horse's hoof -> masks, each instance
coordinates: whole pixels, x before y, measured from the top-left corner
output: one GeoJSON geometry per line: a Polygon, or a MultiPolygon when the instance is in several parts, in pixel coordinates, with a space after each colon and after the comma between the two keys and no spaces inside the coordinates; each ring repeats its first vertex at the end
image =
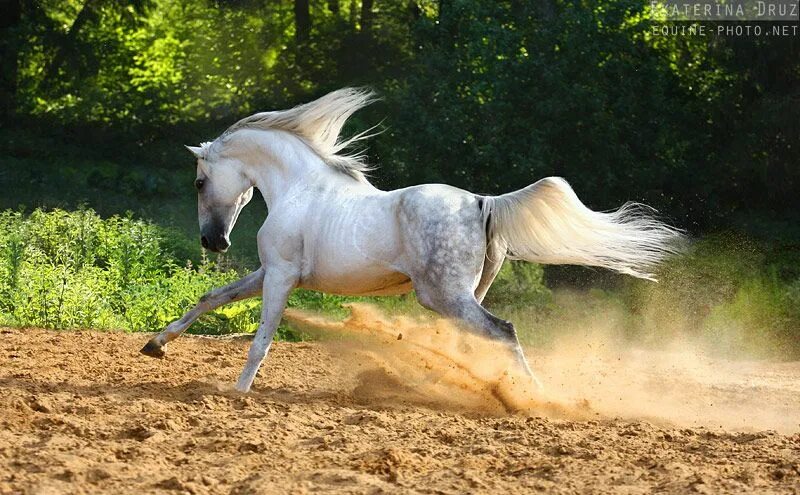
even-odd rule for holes
{"type": "Polygon", "coordinates": [[[239,382],[237,382],[233,387],[235,391],[240,393],[242,394],[246,394],[250,392],[251,386],[249,385],[245,385],[239,382]]]}
{"type": "Polygon", "coordinates": [[[140,350],[141,354],[151,357],[160,359],[164,357],[165,353],[162,346],[151,340],[140,350]]]}

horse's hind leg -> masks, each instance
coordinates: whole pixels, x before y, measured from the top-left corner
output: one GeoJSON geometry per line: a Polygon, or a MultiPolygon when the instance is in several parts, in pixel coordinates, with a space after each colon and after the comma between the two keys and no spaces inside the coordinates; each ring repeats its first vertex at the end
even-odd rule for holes
{"type": "Polygon", "coordinates": [[[471,293],[454,293],[450,295],[443,288],[433,285],[415,284],[418,298],[422,305],[444,316],[456,319],[470,330],[478,334],[497,340],[506,344],[515,357],[520,369],[527,374],[538,387],[542,387],[540,382],[533,373],[527,361],[513,325],[509,322],[498,318],[482,307],[471,293]]]}
{"type": "Polygon", "coordinates": [[[398,214],[407,262],[407,271],[411,278],[419,301],[422,305],[447,317],[454,318],[469,330],[505,343],[515,355],[520,367],[538,384],[528,365],[513,326],[489,313],[479,303],[487,291],[500,267],[505,254],[495,242],[487,241],[482,200],[475,196],[446,189],[416,189],[403,196],[398,214]]]}
{"type": "Polygon", "coordinates": [[[495,279],[501,268],[505,259],[505,249],[499,244],[495,242],[488,243],[481,275],[478,285],[474,293],[476,299],[478,303],[482,303],[490,287],[495,279]]]}
{"type": "MultiPolygon", "coordinates": [[[[505,249],[497,243],[489,243],[486,254],[480,280],[474,294],[477,303],[481,304],[502,266],[505,259],[505,249]]],[[[499,334],[500,338],[508,342],[520,366],[535,382],[537,386],[541,388],[541,384],[532,372],[526,359],[513,324],[497,317],[480,305],[484,317],[491,322],[490,326],[494,329],[500,329],[495,335],[499,334]]],[[[472,317],[472,321],[479,321],[483,319],[472,317]]],[[[466,306],[472,306],[471,302],[466,302],[466,306]]],[[[477,309],[472,312],[477,313],[477,309]]]]}
{"type": "Polygon", "coordinates": [[[166,344],[180,335],[195,321],[203,314],[223,305],[236,301],[253,297],[261,293],[265,269],[261,268],[230,284],[213,290],[201,297],[197,305],[177,320],[173,322],[164,330],[150,340],[140,351],[144,355],[161,359],[165,354],[163,348],[166,344]]]}

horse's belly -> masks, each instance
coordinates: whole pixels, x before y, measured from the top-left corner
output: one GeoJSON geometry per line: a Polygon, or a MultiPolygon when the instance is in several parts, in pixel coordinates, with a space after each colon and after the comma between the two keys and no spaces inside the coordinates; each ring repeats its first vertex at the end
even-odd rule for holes
{"type": "Polygon", "coordinates": [[[301,281],[301,287],[341,295],[394,295],[408,293],[412,288],[411,282],[407,275],[397,272],[374,267],[365,269],[344,271],[340,269],[320,270],[310,274],[301,281]]]}

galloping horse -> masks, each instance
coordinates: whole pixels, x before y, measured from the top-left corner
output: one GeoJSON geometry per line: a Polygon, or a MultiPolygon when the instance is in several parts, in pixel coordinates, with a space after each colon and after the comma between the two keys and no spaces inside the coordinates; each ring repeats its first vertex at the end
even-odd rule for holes
{"type": "Polygon", "coordinates": [[[366,137],[365,132],[343,140],[339,135],[346,120],[356,111],[373,101],[372,92],[347,87],[286,111],[257,113],[234,124],[214,141],[188,148],[197,158],[196,184],[202,246],[218,253],[230,247],[229,234],[256,186],[266,201],[269,215],[257,234],[261,268],[235,282],[204,295],[195,307],[148,342],[141,353],[154,357],[164,357],[164,346],[185,331],[200,315],[221,305],[262,294],[262,316],[236,389],[247,393],[271,344],[290,292],[298,287],[345,295],[395,295],[414,290],[421,305],[456,321],[461,327],[507,344],[521,369],[535,381],[512,324],[491,314],[480,304],[506,258],[551,264],[573,264],[603,267],[641,278],[652,278],[652,268],[675,251],[681,232],[652,218],[643,206],[630,203],[613,212],[595,212],[584,206],[564,179],[548,177],[520,190],[498,196],[479,195],[447,185],[429,184],[382,192],[368,182],[363,154],[347,154],[347,148],[366,137]]]}

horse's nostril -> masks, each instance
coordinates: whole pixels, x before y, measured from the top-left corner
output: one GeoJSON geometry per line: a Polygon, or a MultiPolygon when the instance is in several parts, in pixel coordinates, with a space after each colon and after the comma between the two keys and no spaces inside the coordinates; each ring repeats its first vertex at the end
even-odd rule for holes
{"type": "Polygon", "coordinates": [[[225,250],[223,249],[227,249],[230,245],[230,242],[225,238],[224,237],[220,239],[220,249],[225,250]]]}
{"type": "Polygon", "coordinates": [[[201,243],[202,247],[207,249],[209,246],[208,240],[206,236],[201,236],[201,243]]]}

